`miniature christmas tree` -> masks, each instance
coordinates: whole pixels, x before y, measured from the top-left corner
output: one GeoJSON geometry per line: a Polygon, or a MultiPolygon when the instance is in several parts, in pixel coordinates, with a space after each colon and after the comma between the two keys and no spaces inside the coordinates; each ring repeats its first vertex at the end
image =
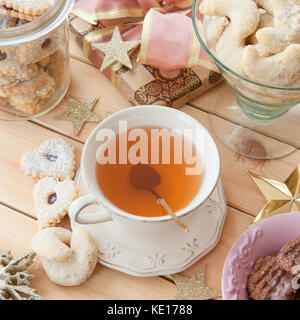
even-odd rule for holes
{"type": "Polygon", "coordinates": [[[36,292],[36,290],[29,287],[30,281],[35,277],[26,271],[29,266],[32,265],[35,254],[33,252],[25,254],[20,255],[16,257],[11,255],[10,251],[6,252],[0,254],[0,300],[38,300],[43,299],[36,292]]]}

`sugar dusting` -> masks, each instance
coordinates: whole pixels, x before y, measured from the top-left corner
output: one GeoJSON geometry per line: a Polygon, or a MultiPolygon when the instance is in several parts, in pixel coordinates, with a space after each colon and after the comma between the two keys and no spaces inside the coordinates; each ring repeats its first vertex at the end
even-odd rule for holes
{"type": "Polygon", "coordinates": [[[51,226],[57,223],[64,217],[67,212],[69,207],[72,202],[78,195],[78,191],[75,182],[71,180],[67,180],[61,181],[55,178],[46,177],[40,180],[35,186],[33,192],[33,196],[35,207],[37,213],[38,219],[39,224],[42,228],[51,226]],[[55,200],[53,203],[49,203],[49,197],[53,196],[55,193],[55,200]]]}
{"type": "Polygon", "coordinates": [[[75,163],[74,149],[65,139],[61,138],[53,138],[43,142],[40,147],[34,150],[28,152],[23,155],[21,161],[21,167],[25,174],[31,175],[34,177],[39,178],[47,176],[50,177],[56,177],[62,180],[64,180],[68,178],[72,179],[74,175],[75,163]]]}

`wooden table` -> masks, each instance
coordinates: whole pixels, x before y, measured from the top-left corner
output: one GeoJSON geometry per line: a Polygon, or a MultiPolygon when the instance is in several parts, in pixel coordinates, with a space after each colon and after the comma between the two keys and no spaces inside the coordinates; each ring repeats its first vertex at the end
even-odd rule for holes
{"type": "MultiPolygon", "coordinates": [[[[80,163],[80,157],[84,142],[95,124],[87,123],[79,136],[74,135],[71,123],[53,120],[53,116],[67,109],[66,103],[62,102],[55,110],[36,120],[24,122],[0,122],[0,240],[0,251],[11,249],[14,254],[29,251],[32,237],[38,230],[32,196],[34,181],[22,173],[20,169],[20,158],[23,153],[35,148],[46,139],[56,136],[62,136],[72,143],[76,149],[77,169],[80,163]]],[[[206,265],[206,285],[221,291],[221,278],[223,265],[227,254],[235,240],[248,226],[265,203],[264,198],[258,189],[244,171],[245,167],[270,178],[285,180],[300,160],[300,153],[299,149],[287,157],[276,160],[263,161],[253,160],[239,156],[227,148],[216,139],[221,156],[221,178],[223,183],[228,204],[228,213],[221,238],[216,247],[207,255],[181,274],[190,278],[196,271],[201,263],[206,265]]],[[[31,285],[46,299],[172,299],[178,291],[173,283],[162,277],[142,278],[137,278],[109,269],[98,264],[94,273],[88,281],[81,286],[71,288],[58,286],[48,280],[45,273],[37,258],[30,270],[36,276],[31,285]]],[[[71,38],[71,84],[68,94],[82,101],[96,97],[101,98],[94,111],[100,115],[111,113],[131,105],[112,85],[83,55],[71,38]]],[[[224,99],[231,99],[229,88],[223,84],[181,108],[181,110],[193,116],[209,129],[208,122],[208,99],[218,91],[222,92],[224,99]]],[[[295,146],[300,147],[296,136],[292,142],[295,146]]],[[[225,113],[222,117],[227,121],[225,113]]]]}

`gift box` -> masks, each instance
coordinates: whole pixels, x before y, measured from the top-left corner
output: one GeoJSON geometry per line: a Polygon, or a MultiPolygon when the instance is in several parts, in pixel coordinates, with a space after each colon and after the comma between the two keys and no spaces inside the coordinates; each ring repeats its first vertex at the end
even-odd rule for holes
{"type": "MultiPolygon", "coordinates": [[[[154,3],[161,8],[151,9],[143,14],[142,8],[134,12],[132,7],[127,13],[122,7],[119,16],[116,8],[106,11],[95,11],[95,7],[89,8],[90,14],[77,8],[83,0],[77,0],[72,14],[69,19],[70,29],[76,36],[76,42],[96,67],[100,69],[104,58],[103,53],[93,47],[93,43],[109,41],[116,25],[118,27],[124,40],[141,39],[141,46],[129,52],[132,68],[129,68],[117,63],[103,71],[105,75],[122,94],[134,105],[141,105],[154,104],[177,108],[183,105],[212,88],[221,82],[222,78],[213,63],[209,61],[203,49],[200,55],[200,46],[192,30],[191,18],[186,17],[188,11],[185,6],[180,8],[185,16],[177,14],[180,1],[176,0],[176,5],[171,6],[171,0],[167,1],[165,7],[159,2],[154,3]],[[177,39],[160,39],[164,33],[158,28],[155,36],[155,26],[159,25],[166,28],[172,23],[172,18],[178,21],[178,17],[173,15],[177,15],[182,19],[177,25],[178,30],[186,28],[186,32],[190,34],[191,48],[187,55],[176,43],[177,39]],[[166,5],[168,10],[176,10],[176,13],[165,16],[166,5]],[[160,55],[160,52],[167,52],[173,46],[172,53],[160,55]],[[146,29],[145,25],[151,28],[152,35],[146,29]],[[198,64],[198,56],[202,61],[202,65],[198,64]],[[177,48],[177,53],[173,52],[177,48]]],[[[98,10],[103,0],[91,0],[98,5],[98,10]]],[[[151,1],[144,1],[148,4],[147,11],[151,6],[151,1]]],[[[184,33],[181,38],[188,38],[184,33]]],[[[188,5],[186,0],[183,4],[188,5]]],[[[113,4],[119,1],[115,0],[113,4]]]]}

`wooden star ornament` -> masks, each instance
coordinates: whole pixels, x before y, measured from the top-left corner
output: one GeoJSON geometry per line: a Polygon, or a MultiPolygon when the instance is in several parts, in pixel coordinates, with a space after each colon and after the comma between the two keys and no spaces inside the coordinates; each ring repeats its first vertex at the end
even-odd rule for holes
{"type": "Polygon", "coordinates": [[[205,266],[201,265],[197,273],[195,274],[189,279],[185,277],[181,276],[177,274],[171,276],[173,280],[177,286],[179,290],[175,298],[177,300],[207,300],[216,298],[222,296],[219,292],[211,288],[205,286],[205,266]]]}
{"type": "Polygon", "coordinates": [[[68,106],[68,110],[65,112],[54,117],[55,120],[60,120],[71,121],[73,125],[74,129],[74,134],[77,136],[86,122],[94,122],[99,123],[102,119],[92,112],[92,111],[98,100],[99,99],[93,99],[83,103],[81,103],[74,99],[70,97],[66,97],[67,102],[68,106]]]}
{"type": "Polygon", "coordinates": [[[279,214],[291,212],[296,212],[300,211],[300,163],[296,168],[286,180],[285,182],[281,182],[263,177],[252,172],[245,170],[256,184],[267,200],[266,204],[256,217],[253,223],[255,223],[266,218],[279,214]]]}
{"type": "Polygon", "coordinates": [[[102,64],[100,71],[102,71],[114,63],[118,62],[130,69],[133,68],[129,57],[128,52],[139,45],[140,41],[136,40],[130,41],[123,41],[121,34],[118,28],[119,27],[115,27],[112,37],[110,41],[105,43],[96,43],[91,46],[99,50],[105,54],[105,57],[102,64]]]}

